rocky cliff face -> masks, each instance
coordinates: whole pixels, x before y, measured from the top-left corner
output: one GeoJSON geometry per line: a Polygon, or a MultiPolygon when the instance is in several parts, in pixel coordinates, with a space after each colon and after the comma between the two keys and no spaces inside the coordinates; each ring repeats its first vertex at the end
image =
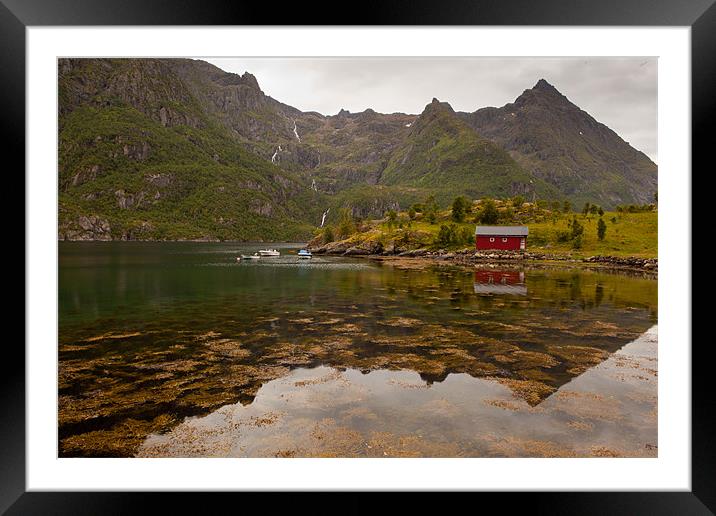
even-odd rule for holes
{"type": "Polygon", "coordinates": [[[120,104],[128,105],[141,112],[166,127],[171,126],[186,125],[192,127],[201,127],[202,123],[193,108],[194,100],[186,85],[174,73],[171,65],[162,60],[150,59],[60,59],[58,63],[59,71],[59,109],[60,121],[67,115],[80,106],[90,106],[102,108],[120,104]]]}
{"type": "Polygon", "coordinates": [[[575,105],[544,79],[540,79],[533,88],[526,90],[512,103],[499,108],[484,108],[471,113],[460,113],[461,117],[480,134],[508,150],[515,159],[524,169],[557,188],[563,196],[575,202],[594,202],[610,207],[620,204],[636,203],[641,204],[652,202],[657,186],[657,167],[647,156],[632,147],[609,128],[575,105]]]}

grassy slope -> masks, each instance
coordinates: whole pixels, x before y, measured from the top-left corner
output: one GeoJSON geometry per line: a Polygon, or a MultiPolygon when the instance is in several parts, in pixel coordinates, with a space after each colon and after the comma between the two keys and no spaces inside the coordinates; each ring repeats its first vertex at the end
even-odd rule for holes
{"type": "MultiPolygon", "coordinates": [[[[557,231],[567,231],[567,223],[571,216],[559,215],[553,223],[551,217],[539,217],[541,221],[529,220],[514,221],[513,224],[526,224],[529,228],[527,251],[568,255],[579,258],[597,255],[607,256],[653,258],[658,257],[657,220],[658,212],[620,214],[615,212],[606,212],[603,217],[607,225],[605,240],[599,241],[597,237],[597,223],[599,218],[596,214],[588,217],[577,215],[577,219],[584,227],[581,249],[574,250],[571,242],[557,242],[557,231]],[[610,222],[613,217],[617,219],[616,223],[610,222]]],[[[400,241],[407,230],[411,233],[409,248],[427,247],[435,249],[434,240],[442,224],[451,224],[450,211],[441,211],[435,225],[419,220],[412,221],[409,229],[401,229],[395,223],[391,228],[386,220],[373,221],[365,231],[350,237],[356,244],[364,240],[377,240],[385,243],[393,240],[400,241]]],[[[467,221],[456,225],[474,234],[475,223],[469,215],[467,221]]],[[[451,250],[474,248],[474,244],[468,245],[455,245],[447,248],[451,250]]],[[[399,220],[407,221],[407,214],[403,213],[399,216],[399,220]]]]}

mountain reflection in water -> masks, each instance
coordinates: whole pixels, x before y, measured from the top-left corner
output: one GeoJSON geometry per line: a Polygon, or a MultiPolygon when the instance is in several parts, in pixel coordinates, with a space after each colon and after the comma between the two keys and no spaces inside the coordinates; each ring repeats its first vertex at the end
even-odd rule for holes
{"type": "Polygon", "coordinates": [[[140,447],[139,456],[286,457],[314,457],[327,456],[350,457],[492,457],[655,456],[657,443],[655,392],[656,330],[656,326],[638,339],[624,347],[598,366],[575,378],[535,406],[515,395],[511,383],[495,379],[478,379],[462,373],[449,375],[441,383],[427,384],[413,371],[376,370],[364,373],[353,369],[339,369],[322,366],[310,369],[297,368],[286,376],[263,384],[252,404],[227,405],[202,418],[190,418],[168,433],[151,435],[140,447]]]}
{"type": "MultiPolygon", "coordinates": [[[[458,434],[455,425],[468,431],[470,418],[478,418],[480,435],[499,435],[501,439],[527,439],[498,416],[539,411],[544,421],[560,422],[564,411],[544,409],[569,383],[585,377],[617,351],[656,324],[657,288],[653,279],[574,270],[465,269],[414,261],[407,267],[377,264],[361,259],[319,257],[301,264],[294,254],[298,247],[280,246],[283,256],[250,264],[236,263],[235,257],[266,246],[234,244],[60,243],[59,435],[61,456],[129,456],[149,453],[158,436],[173,436],[206,417],[213,421],[227,410],[244,428],[247,416],[268,433],[286,424],[318,425],[317,435],[333,425],[342,432],[358,432],[366,442],[387,432],[386,439],[424,440],[400,450],[395,442],[380,449],[388,455],[466,456],[495,455],[545,455],[539,444],[532,452],[502,443],[502,452],[473,442],[470,433],[458,434]],[[441,395],[461,413],[430,421],[439,427],[423,430],[417,413],[412,427],[395,427],[405,417],[404,408],[420,411],[424,403],[444,404],[441,395]],[[373,415],[345,419],[347,407],[323,403],[317,385],[345,391],[354,411],[373,410],[373,415]],[[476,291],[482,285],[520,287],[520,294],[476,291]],[[273,403],[290,408],[276,409],[276,426],[266,408],[273,403]],[[484,405],[500,411],[483,420],[484,405]],[[467,401],[489,399],[495,403],[471,406],[467,401]]],[[[598,420],[614,422],[611,433],[591,419],[576,415],[564,422],[585,435],[578,447],[561,433],[555,434],[553,453],[650,455],[655,448],[656,421],[647,420],[638,436],[640,454],[635,443],[602,442],[598,436],[613,435],[630,427],[614,406],[598,420]]],[[[289,441],[300,434],[285,429],[274,447],[241,431],[215,447],[204,442],[199,455],[332,455],[371,455],[362,443],[356,449],[298,448],[289,441]]],[[[643,373],[647,414],[655,410],[656,345],[651,366],[639,366],[655,374],[643,373]]],[[[603,385],[592,394],[615,400],[620,407],[630,407],[630,391],[624,386],[605,397],[603,385]]],[[[181,448],[179,439],[164,448],[170,455],[180,449],[193,456],[197,452],[181,448]]]]}

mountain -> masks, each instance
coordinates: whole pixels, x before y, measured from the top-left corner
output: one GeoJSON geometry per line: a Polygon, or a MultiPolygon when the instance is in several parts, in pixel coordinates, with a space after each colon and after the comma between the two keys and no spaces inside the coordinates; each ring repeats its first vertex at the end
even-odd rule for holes
{"type": "Polygon", "coordinates": [[[604,205],[650,202],[656,187],[656,166],[612,131],[568,101],[544,80],[509,105],[458,114],[447,104],[433,100],[420,115],[399,113],[383,114],[370,109],[355,114],[344,110],[330,116],[298,110],[265,94],[253,74],[231,74],[203,61],[188,59],[62,59],[58,60],[59,214],[58,239],[198,239],[287,240],[309,238],[327,210],[329,222],[337,220],[341,208],[349,208],[356,217],[374,217],[433,195],[445,206],[457,195],[510,197],[519,194],[546,199],[598,202],[604,205]]]}
{"type": "Polygon", "coordinates": [[[259,156],[246,142],[261,141],[256,133],[267,134],[267,127],[276,126],[276,135],[287,136],[288,130],[276,120],[291,109],[263,95],[251,75],[207,74],[206,63],[183,60],[131,59],[60,59],[59,64],[59,239],[213,239],[264,240],[305,238],[320,220],[323,194],[312,190],[304,177],[259,156]],[[268,114],[261,129],[246,112],[268,114]]]}
{"type": "Polygon", "coordinates": [[[472,113],[460,113],[461,118],[477,132],[509,151],[512,156],[525,170],[555,187],[574,203],[592,202],[610,207],[620,204],[643,204],[652,202],[657,188],[657,166],[643,153],[633,148],[612,130],[575,105],[544,79],[540,79],[533,88],[524,91],[515,101],[500,108],[489,107],[480,109],[472,113]]]}
{"type": "Polygon", "coordinates": [[[403,142],[393,153],[390,160],[381,177],[381,183],[388,185],[404,185],[422,188],[435,193],[436,198],[446,204],[458,194],[464,194],[471,198],[479,198],[487,196],[512,197],[519,194],[525,195],[534,193],[541,198],[559,198],[558,190],[526,172],[502,147],[483,137],[458,116],[449,104],[433,99],[411,126],[403,142]]]}

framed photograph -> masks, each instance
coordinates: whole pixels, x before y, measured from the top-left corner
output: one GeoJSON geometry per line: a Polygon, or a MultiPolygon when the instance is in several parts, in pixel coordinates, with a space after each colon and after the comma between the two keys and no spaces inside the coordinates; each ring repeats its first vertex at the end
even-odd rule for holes
{"type": "Polygon", "coordinates": [[[184,2],[176,4],[4,1],[0,9],[6,149],[24,163],[26,215],[26,345],[3,378],[6,419],[3,442],[1,506],[8,514],[113,512],[118,504],[142,504],[138,491],[533,491],[534,506],[579,513],[710,514],[716,504],[710,434],[706,352],[692,345],[692,163],[704,162],[716,71],[716,9],[710,0],[685,6],[664,0],[646,9],[631,0],[614,5],[506,2],[394,3],[358,13],[344,26],[312,18],[307,10],[184,2]]]}

